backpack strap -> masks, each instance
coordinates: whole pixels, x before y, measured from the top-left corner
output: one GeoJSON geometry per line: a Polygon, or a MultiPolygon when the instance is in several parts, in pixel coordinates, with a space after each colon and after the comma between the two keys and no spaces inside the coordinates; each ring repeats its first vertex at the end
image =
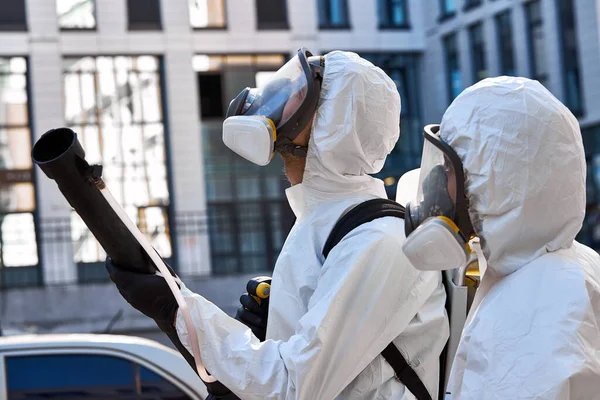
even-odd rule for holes
{"type": "Polygon", "coordinates": [[[391,200],[378,198],[378,199],[369,200],[362,203],[352,209],[340,218],[332,230],[323,248],[323,255],[325,259],[330,252],[346,235],[359,226],[379,218],[390,216],[404,219],[405,215],[405,208],[397,202],[391,200]]]}
{"type": "MultiPolygon", "coordinates": [[[[332,230],[327,240],[323,249],[323,255],[325,259],[333,248],[349,233],[356,228],[364,224],[379,218],[390,216],[405,219],[405,208],[396,202],[391,200],[378,198],[364,202],[355,207],[340,218],[332,230]]],[[[392,367],[395,372],[396,379],[405,385],[406,388],[415,396],[417,400],[432,400],[431,396],[420,378],[408,363],[404,357],[394,344],[390,343],[382,352],[381,354],[392,367]]]]}

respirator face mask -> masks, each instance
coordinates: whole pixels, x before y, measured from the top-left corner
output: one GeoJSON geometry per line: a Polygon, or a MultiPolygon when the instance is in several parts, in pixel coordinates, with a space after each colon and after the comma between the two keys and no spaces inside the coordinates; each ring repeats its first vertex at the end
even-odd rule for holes
{"type": "Polygon", "coordinates": [[[263,88],[245,88],[230,104],[227,111],[227,117],[223,125],[223,142],[230,149],[242,157],[260,166],[265,166],[270,162],[275,151],[292,154],[299,157],[306,157],[307,147],[297,146],[291,142],[311,123],[320,95],[324,58],[312,56],[310,52],[302,47],[294,57],[283,66],[263,88]]]}
{"type": "Polygon", "coordinates": [[[414,267],[420,270],[444,270],[462,267],[468,262],[470,250],[468,243],[473,234],[473,230],[468,213],[468,203],[464,189],[464,171],[459,157],[450,146],[440,140],[439,125],[429,125],[424,128],[424,144],[417,192],[415,198],[406,205],[405,231],[407,238],[403,245],[403,251],[414,267]]]}

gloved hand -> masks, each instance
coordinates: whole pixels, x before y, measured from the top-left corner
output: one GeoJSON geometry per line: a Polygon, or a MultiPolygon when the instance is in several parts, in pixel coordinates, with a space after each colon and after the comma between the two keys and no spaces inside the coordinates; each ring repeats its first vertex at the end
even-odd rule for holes
{"type": "MultiPolygon", "coordinates": [[[[125,300],[135,308],[154,320],[158,326],[170,339],[191,367],[196,371],[195,361],[192,355],[181,342],[174,326],[178,305],[174,296],[161,273],[150,274],[134,272],[120,268],[113,263],[111,259],[107,257],[105,266],[112,280],[125,300]]],[[[239,399],[227,388],[217,381],[212,383],[205,383],[209,394],[209,399],[232,400],[239,399]]],[[[182,283],[170,266],[166,265],[180,288],[182,283]]]]}
{"type": "MultiPolygon", "coordinates": [[[[254,297],[247,293],[244,293],[240,298],[241,307],[237,309],[235,319],[241,322],[250,328],[255,336],[261,341],[265,341],[268,316],[269,298],[261,299],[260,305],[254,297]]],[[[272,280],[268,279],[263,281],[270,284],[272,280]]]]}
{"type": "MultiPolygon", "coordinates": [[[[120,293],[127,302],[142,313],[156,321],[159,327],[173,326],[178,308],[178,304],[165,279],[158,271],[154,274],[149,274],[131,271],[120,268],[113,263],[111,259],[107,257],[105,265],[111,279],[117,287],[120,293]]],[[[167,266],[173,277],[180,282],[180,280],[171,268],[167,266]]]]}

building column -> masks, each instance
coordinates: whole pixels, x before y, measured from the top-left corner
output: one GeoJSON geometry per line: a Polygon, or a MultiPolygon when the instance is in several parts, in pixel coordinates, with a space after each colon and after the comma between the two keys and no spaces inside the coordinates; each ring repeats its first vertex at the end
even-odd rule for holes
{"type": "Polygon", "coordinates": [[[192,67],[193,47],[192,31],[190,27],[188,5],[186,1],[168,3],[163,0],[162,4],[163,22],[165,33],[166,49],[164,61],[164,77],[163,88],[167,88],[164,94],[166,101],[165,119],[170,161],[169,166],[171,174],[171,201],[173,205],[176,247],[179,273],[185,276],[210,274],[211,270],[206,208],[205,182],[197,88],[195,75],[192,67]]]}
{"type": "Polygon", "coordinates": [[[523,4],[519,4],[512,8],[512,26],[516,75],[519,76],[529,76],[532,69],[530,61],[529,42],[531,39],[528,31],[524,5],[523,4]]]}
{"type": "Polygon", "coordinates": [[[584,115],[580,122],[594,125],[600,123],[600,107],[596,106],[600,103],[600,0],[574,0],[578,51],[580,76],[580,83],[582,95],[584,115]],[[593,10],[596,12],[589,12],[593,10]]]}
{"type": "MultiPolygon", "coordinates": [[[[27,6],[30,34],[30,58],[29,62],[30,90],[30,102],[32,113],[30,117],[35,142],[44,133],[50,129],[64,126],[62,79],[62,61],[59,41],[55,3],[42,0],[28,0],[27,6]]],[[[75,282],[77,278],[76,268],[74,263],[70,227],[70,218],[71,208],[60,192],[55,182],[46,177],[39,168],[35,166],[36,170],[37,209],[39,216],[40,250],[44,282],[48,284],[75,282]]]]}

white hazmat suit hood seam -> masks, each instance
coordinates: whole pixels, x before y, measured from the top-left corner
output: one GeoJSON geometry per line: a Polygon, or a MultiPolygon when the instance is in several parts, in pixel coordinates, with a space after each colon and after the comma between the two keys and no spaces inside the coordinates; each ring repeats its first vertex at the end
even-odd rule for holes
{"type": "Polygon", "coordinates": [[[482,248],[490,267],[502,277],[513,272],[546,253],[570,247],[582,224],[585,212],[585,179],[586,169],[583,146],[578,122],[568,109],[538,82],[524,78],[500,77],[487,79],[467,89],[453,102],[444,115],[440,131],[441,139],[454,149],[462,161],[465,172],[465,186],[469,204],[469,212],[474,228],[481,239],[482,248]]]}

